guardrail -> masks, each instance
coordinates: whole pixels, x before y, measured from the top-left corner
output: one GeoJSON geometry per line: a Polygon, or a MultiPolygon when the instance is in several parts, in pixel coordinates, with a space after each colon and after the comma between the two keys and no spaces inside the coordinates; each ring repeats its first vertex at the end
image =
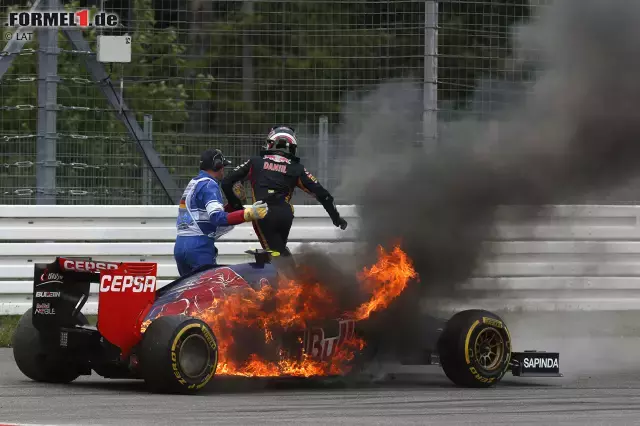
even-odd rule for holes
{"type": "MultiPolygon", "coordinates": [[[[107,261],[145,261],[158,263],[159,287],[177,278],[178,274],[173,255],[173,247],[176,234],[175,225],[177,206],[34,206],[0,206],[0,315],[22,313],[30,307],[34,263],[50,262],[57,256],[86,256],[107,261]]],[[[296,219],[290,234],[290,250],[296,252],[302,244],[329,247],[333,250],[349,250],[355,234],[353,228],[358,223],[354,206],[339,206],[339,211],[350,223],[350,227],[343,231],[333,225],[322,207],[318,206],[294,206],[296,219]]],[[[258,239],[251,225],[246,223],[237,226],[217,243],[219,251],[218,263],[231,264],[251,261],[253,257],[243,252],[260,247],[258,239]]],[[[96,298],[91,298],[83,311],[87,313],[96,313],[96,298]]],[[[92,286],[92,293],[97,296],[97,286],[92,286]]]]}
{"type": "MultiPolygon", "coordinates": [[[[487,261],[478,268],[472,279],[462,285],[465,290],[464,299],[437,302],[440,309],[478,307],[493,310],[640,310],[640,206],[556,206],[532,223],[525,225],[499,225],[494,242],[486,242],[487,261]]],[[[56,256],[88,256],[109,261],[157,261],[160,285],[166,284],[177,276],[173,255],[176,207],[172,206],[0,206],[0,314],[15,314],[24,312],[29,307],[34,262],[49,262],[56,256]]],[[[329,250],[349,253],[353,248],[358,222],[355,206],[338,206],[349,222],[349,228],[344,231],[334,227],[321,206],[295,206],[296,217],[290,238],[290,249],[295,252],[306,242],[329,250]]],[[[218,242],[220,263],[236,263],[251,260],[243,251],[260,246],[250,224],[241,224],[218,242]]],[[[93,298],[85,309],[87,313],[95,313],[96,304],[93,298]]]]}

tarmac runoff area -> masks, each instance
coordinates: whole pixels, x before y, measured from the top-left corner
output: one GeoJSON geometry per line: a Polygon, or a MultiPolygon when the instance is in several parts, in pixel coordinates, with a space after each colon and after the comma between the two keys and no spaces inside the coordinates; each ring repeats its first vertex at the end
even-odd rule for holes
{"type": "Polygon", "coordinates": [[[435,425],[623,425],[640,424],[640,312],[596,313],[503,315],[511,330],[516,350],[533,349],[559,350],[562,378],[521,379],[508,374],[495,389],[462,389],[453,386],[438,367],[384,366],[385,371],[396,374],[379,383],[363,383],[347,386],[342,383],[299,383],[274,386],[259,380],[219,380],[202,393],[194,396],[156,395],[148,393],[140,381],[107,380],[94,375],[64,386],[40,384],[27,380],[15,366],[10,349],[0,349],[0,424],[153,425],[241,425],[282,424],[313,425],[327,424],[398,425],[406,424],[435,425]]]}

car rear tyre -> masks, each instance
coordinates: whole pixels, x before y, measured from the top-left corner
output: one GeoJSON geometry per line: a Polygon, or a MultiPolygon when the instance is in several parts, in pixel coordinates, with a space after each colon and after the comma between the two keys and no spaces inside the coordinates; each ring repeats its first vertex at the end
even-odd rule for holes
{"type": "Polygon", "coordinates": [[[203,388],[212,378],[216,371],[218,359],[218,350],[217,341],[213,332],[207,324],[200,320],[183,316],[164,316],[156,319],[149,325],[144,334],[138,350],[138,354],[140,375],[144,380],[151,391],[161,393],[194,393],[203,388]]]}
{"type": "Polygon", "coordinates": [[[498,316],[490,312],[482,310],[466,310],[455,314],[447,323],[438,342],[438,351],[440,358],[440,363],[447,377],[456,385],[467,387],[490,387],[499,382],[509,368],[511,355],[511,341],[509,332],[503,320],[498,316]]]}
{"type": "MultiPolygon", "coordinates": [[[[20,371],[26,376],[34,381],[52,383],[70,383],[81,375],[82,368],[72,361],[66,350],[59,347],[59,334],[53,333],[49,335],[43,334],[34,327],[32,321],[32,307],[21,316],[12,338],[12,348],[15,361],[20,371]]],[[[88,325],[88,319],[80,312],[77,318],[78,325],[88,325]]]]}

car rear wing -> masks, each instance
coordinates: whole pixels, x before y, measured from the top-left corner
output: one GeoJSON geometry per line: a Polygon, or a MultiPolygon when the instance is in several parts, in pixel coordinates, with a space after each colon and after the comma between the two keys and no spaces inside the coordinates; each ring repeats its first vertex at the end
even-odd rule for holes
{"type": "Polygon", "coordinates": [[[75,261],[71,259],[57,258],[54,262],[47,264],[38,263],[34,265],[34,272],[32,309],[33,324],[39,330],[52,328],[71,327],[77,324],[77,316],[86,303],[89,297],[91,283],[99,283],[99,275],[95,268],[73,268],[75,261]]]}
{"type": "Polygon", "coordinates": [[[77,323],[77,316],[89,298],[91,283],[99,283],[98,316],[97,329],[103,337],[126,353],[137,343],[141,336],[141,320],[154,302],[156,295],[156,286],[157,264],[148,262],[111,262],[95,261],[90,258],[57,257],[54,262],[47,264],[36,264],[34,268],[33,299],[33,324],[38,330],[65,327],[74,327],[77,323]]]}

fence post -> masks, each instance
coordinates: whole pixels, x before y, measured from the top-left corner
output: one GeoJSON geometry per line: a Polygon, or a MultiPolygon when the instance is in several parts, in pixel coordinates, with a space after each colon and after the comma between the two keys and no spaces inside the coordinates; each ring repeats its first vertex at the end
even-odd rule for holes
{"type": "MultiPolygon", "coordinates": [[[[37,33],[39,46],[38,57],[38,80],[37,97],[38,103],[36,161],[36,204],[56,204],[56,169],[57,133],[57,89],[58,77],[57,73],[58,63],[58,31],[55,27],[51,29],[38,29],[37,33]]],[[[43,9],[52,10],[51,0],[43,0],[43,9]]]]}
{"type": "Polygon", "coordinates": [[[423,137],[424,149],[431,150],[436,147],[438,134],[437,99],[437,83],[438,77],[437,58],[438,50],[437,46],[438,40],[438,0],[425,0],[424,33],[424,64],[423,87],[423,137]]]}
{"type": "Polygon", "coordinates": [[[324,180],[324,184],[329,188],[328,164],[328,153],[329,151],[328,146],[329,142],[328,131],[328,116],[321,116],[319,119],[318,144],[318,165],[317,172],[320,179],[324,180]]]}
{"type": "MultiPolygon", "coordinates": [[[[245,103],[245,107],[248,106],[252,112],[254,107],[253,102],[254,69],[253,66],[253,51],[251,43],[252,36],[246,32],[246,27],[244,27],[242,38],[242,98],[245,103]]],[[[253,0],[244,0],[242,7],[242,12],[252,17],[254,9],[253,0]]]]}
{"type": "MultiPolygon", "coordinates": [[[[144,205],[149,205],[153,203],[151,203],[152,183],[153,179],[149,166],[146,161],[143,161],[142,178],[142,189],[143,193],[142,196],[144,205]]],[[[146,141],[153,147],[153,120],[152,115],[145,114],[144,117],[143,128],[143,132],[145,136],[146,141]]]]}

